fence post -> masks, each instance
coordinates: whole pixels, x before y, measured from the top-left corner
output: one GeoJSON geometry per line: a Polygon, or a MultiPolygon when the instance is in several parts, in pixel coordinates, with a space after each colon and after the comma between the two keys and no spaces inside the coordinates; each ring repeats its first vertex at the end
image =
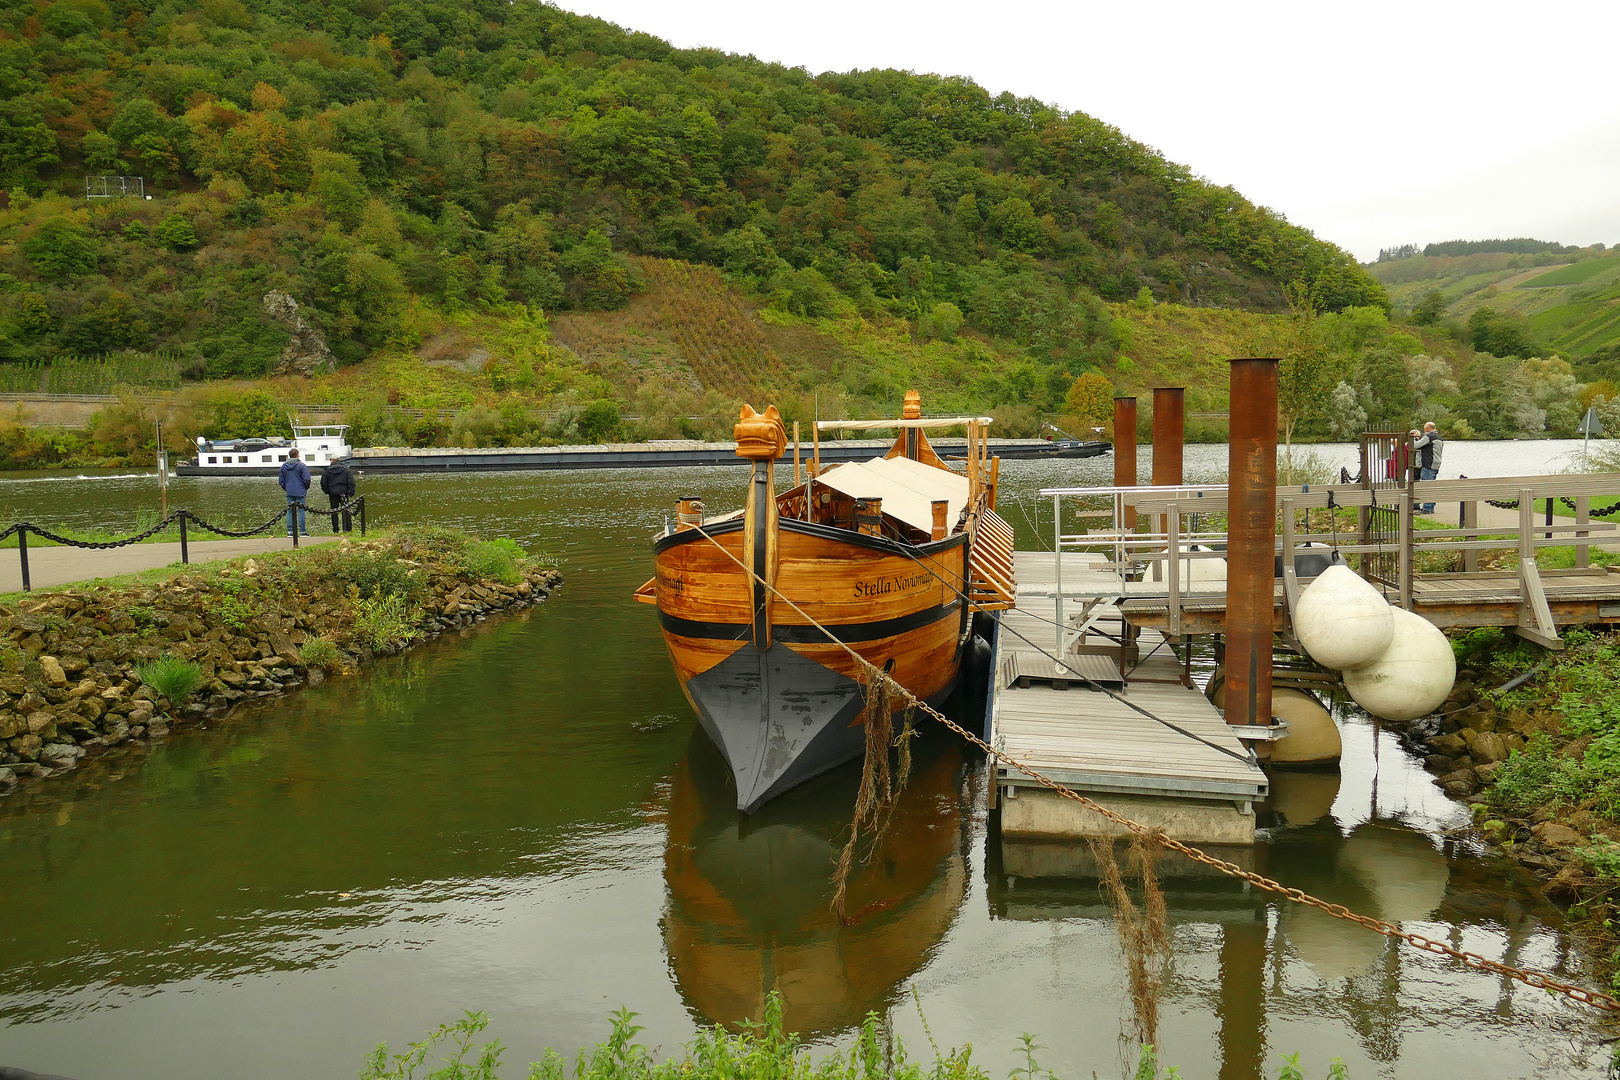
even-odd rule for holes
{"type": "Polygon", "coordinates": [[[359,498],[359,513],[360,531],[363,538],[366,536],[366,497],[362,494],[359,498]]]}
{"type": "Polygon", "coordinates": [[[188,512],[182,508],[179,515],[181,561],[184,565],[189,563],[187,527],[187,520],[188,512]]]}
{"type": "MultiPolygon", "coordinates": [[[[293,549],[299,548],[299,517],[298,510],[303,509],[303,505],[301,501],[289,503],[287,512],[293,549]]],[[[307,521],[307,509],[305,515],[307,521]]]]}
{"type": "Polygon", "coordinates": [[[26,534],[27,536],[27,525],[19,525],[18,532],[20,567],[22,586],[23,591],[31,591],[31,583],[28,559],[26,534]]]}

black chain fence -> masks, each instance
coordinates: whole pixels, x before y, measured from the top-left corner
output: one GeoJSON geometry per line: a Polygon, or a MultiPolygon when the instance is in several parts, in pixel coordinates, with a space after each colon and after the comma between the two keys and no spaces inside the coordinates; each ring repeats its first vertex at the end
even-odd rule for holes
{"type": "MultiPolygon", "coordinates": [[[[140,543],[178,524],[181,562],[189,564],[188,524],[194,524],[207,532],[230,538],[247,538],[273,531],[289,521],[290,515],[301,509],[304,516],[331,516],[335,522],[338,515],[357,517],[361,536],[366,535],[366,496],[358,495],[336,506],[314,508],[300,501],[290,503],[259,526],[243,530],[233,530],[212,523],[189,509],[182,508],[171,513],[143,532],[113,541],[86,541],[67,537],[30,522],[17,522],[0,532],[0,541],[17,535],[22,587],[24,591],[32,591],[27,540],[30,533],[51,541],[57,545],[92,550],[108,550],[140,543]]],[[[294,548],[298,546],[299,530],[289,529],[294,548]]]]}

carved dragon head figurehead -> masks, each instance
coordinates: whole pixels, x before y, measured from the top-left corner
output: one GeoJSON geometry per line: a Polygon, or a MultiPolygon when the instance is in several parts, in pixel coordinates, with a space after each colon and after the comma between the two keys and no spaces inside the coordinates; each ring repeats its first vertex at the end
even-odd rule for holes
{"type": "Polygon", "coordinates": [[[904,397],[902,411],[902,419],[915,420],[922,418],[922,412],[919,392],[915,390],[908,390],[904,397]]]}
{"type": "Polygon", "coordinates": [[[786,431],[780,415],[775,406],[771,406],[763,413],[756,412],[751,406],[745,404],[741,406],[739,422],[734,426],[734,437],[737,444],[736,452],[739,456],[753,460],[772,460],[782,455],[786,447],[786,431]]]}

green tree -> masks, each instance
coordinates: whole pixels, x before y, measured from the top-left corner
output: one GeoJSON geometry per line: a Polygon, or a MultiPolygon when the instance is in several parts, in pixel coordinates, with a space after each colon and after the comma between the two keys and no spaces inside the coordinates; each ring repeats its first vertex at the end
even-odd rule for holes
{"type": "Polygon", "coordinates": [[[1281,334],[1278,374],[1278,421],[1283,433],[1285,447],[1284,484],[1293,484],[1292,441],[1299,424],[1324,419],[1335,388],[1339,384],[1341,366],[1324,339],[1317,311],[1303,289],[1290,289],[1291,308],[1281,334]]]}
{"type": "Polygon", "coordinates": [[[17,327],[24,333],[31,336],[36,336],[47,333],[53,328],[54,320],[46,299],[41,293],[31,292],[23,295],[19,304],[17,319],[17,327]]]}
{"type": "Polygon", "coordinates": [[[599,231],[592,229],[572,247],[562,254],[559,261],[565,287],[565,297],[573,307],[610,310],[623,307],[640,285],[640,277],[626,258],[613,251],[610,241],[599,231]]]}
{"type": "Polygon", "coordinates": [[[1097,372],[1086,372],[1074,380],[1069,389],[1065,401],[1066,412],[1083,420],[1093,426],[1104,426],[1111,422],[1115,392],[1112,382],[1105,376],[1097,372]]]}
{"type": "Polygon", "coordinates": [[[113,172],[119,169],[122,163],[119,156],[117,140],[106,134],[99,131],[91,130],[84,135],[81,146],[87,168],[95,172],[113,172]]]}
{"type": "Polygon", "coordinates": [[[1409,317],[1411,323],[1418,326],[1430,326],[1438,322],[1445,312],[1447,305],[1445,298],[1437,289],[1428,293],[1412,310],[1409,317]]]}
{"type": "Polygon", "coordinates": [[[593,443],[606,441],[619,427],[621,421],[618,403],[607,399],[600,399],[591,402],[585,407],[579,421],[581,435],[593,443]]]}
{"type": "Polygon", "coordinates": [[[215,438],[243,438],[287,435],[289,423],[285,411],[273,397],[264,391],[257,390],[236,394],[223,394],[214,398],[211,422],[204,433],[215,438]]]}
{"type": "Polygon", "coordinates": [[[189,250],[197,245],[199,240],[191,220],[184,215],[177,213],[166,216],[152,233],[158,243],[172,251],[176,252],[189,250]]]}
{"type": "Polygon", "coordinates": [[[1464,392],[1459,410],[1471,428],[1485,438],[1507,438],[1516,433],[1517,427],[1512,381],[1516,367],[1512,360],[1482,352],[1471,358],[1464,367],[1462,381],[1464,392]]]}
{"type": "Polygon", "coordinates": [[[1500,357],[1526,358],[1535,355],[1539,351],[1530,336],[1527,325],[1522,317],[1483,307],[1474,311],[1467,324],[1470,342],[1474,349],[1500,357]]]}
{"type": "Polygon", "coordinates": [[[119,349],[145,349],[151,345],[150,327],[133,299],[125,292],[114,290],[92,308],[67,332],[68,345],[80,353],[93,354],[119,349]]]}
{"type": "Polygon", "coordinates": [[[924,338],[948,341],[954,341],[963,321],[963,313],[953,304],[946,301],[936,305],[919,319],[918,331],[924,338]]]}
{"type": "Polygon", "coordinates": [[[1409,429],[1411,423],[1412,395],[1403,361],[1396,351],[1386,346],[1378,346],[1365,353],[1360,363],[1358,381],[1365,390],[1365,405],[1371,430],[1387,432],[1403,432],[1409,429]]]}
{"type": "Polygon", "coordinates": [[[96,270],[98,261],[98,245],[88,229],[77,221],[61,216],[46,219],[22,245],[22,253],[37,273],[48,280],[59,281],[75,276],[92,273],[96,270]]]}

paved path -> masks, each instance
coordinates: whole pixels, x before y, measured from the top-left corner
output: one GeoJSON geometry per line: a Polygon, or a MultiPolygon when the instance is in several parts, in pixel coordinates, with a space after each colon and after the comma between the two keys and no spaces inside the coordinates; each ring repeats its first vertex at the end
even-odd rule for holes
{"type": "MultiPolygon", "coordinates": [[[[176,542],[134,544],[107,550],[84,549],[64,546],[40,547],[29,545],[30,584],[37,589],[163,567],[180,560],[180,544],[176,542]]],[[[288,537],[266,538],[254,538],[188,542],[188,552],[191,563],[208,562],[289,549],[292,543],[288,537]]],[[[17,549],[0,549],[0,592],[16,592],[22,588],[17,549]]],[[[300,538],[300,544],[332,542],[336,537],[327,534],[300,538]]]]}

